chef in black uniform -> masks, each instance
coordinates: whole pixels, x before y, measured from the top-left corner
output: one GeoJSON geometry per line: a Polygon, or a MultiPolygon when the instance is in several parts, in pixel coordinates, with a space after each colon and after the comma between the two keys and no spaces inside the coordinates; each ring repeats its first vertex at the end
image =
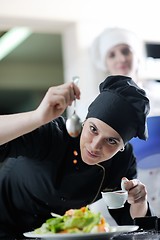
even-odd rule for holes
{"type": "Polygon", "coordinates": [[[79,208],[95,201],[101,198],[101,191],[113,190],[120,189],[121,178],[125,176],[128,180],[125,186],[128,191],[128,200],[123,208],[109,211],[119,225],[132,224],[133,217],[141,217],[152,214],[147,199],[147,194],[146,187],[137,179],[136,161],[131,146],[128,142],[131,138],[136,137],[145,140],[147,139],[147,132],[146,119],[149,109],[149,101],[144,91],[138,87],[132,79],[128,77],[118,75],[107,77],[100,85],[100,93],[89,107],[87,116],[82,129],[80,136],[73,138],[67,133],[65,120],[61,115],[69,105],[71,105],[75,98],[80,99],[80,89],[73,83],[66,83],[62,85],[51,87],[47,92],[44,98],[37,109],[29,112],[0,116],[0,160],[2,163],[0,170],[0,239],[19,239],[23,237],[23,232],[31,231],[40,226],[46,219],[51,217],[50,212],[62,214],[67,210],[73,208],[79,208]]]}

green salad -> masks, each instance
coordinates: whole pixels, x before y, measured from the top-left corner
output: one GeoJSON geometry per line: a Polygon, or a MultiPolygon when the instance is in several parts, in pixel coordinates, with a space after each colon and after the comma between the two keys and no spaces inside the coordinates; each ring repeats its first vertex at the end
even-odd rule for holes
{"type": "Polygon", "coordinates": [[[88,207],[83,207],[79,209],[71,209],[65,212],[64,216],[53,217],[49,219],[47,219],[45,223],[43,223],[41,227],[34,230],[35,234],[54,233],[81,233],[100,232],[104,232],[109,231],[109,226],[106,222],[103,216],[99,213],[94,213],[90,211],[88,207]]]}

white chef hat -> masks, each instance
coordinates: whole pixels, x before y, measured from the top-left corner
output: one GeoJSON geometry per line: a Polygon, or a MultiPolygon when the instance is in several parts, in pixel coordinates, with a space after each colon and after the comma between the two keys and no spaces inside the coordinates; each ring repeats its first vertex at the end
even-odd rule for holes
{"type": "Polygon", "coordinates": [[[142,42],[132,31],[126,29],[120,28],[115,28],[117,27],[113,28],[108,28],[106,29],[94,40],[90,50],[92,61],[93,59],[93,62],[96,66],[99,69],[106,72],[107,71],[107,67],[105,61],[106,55],[110,49],[117,45],[122,44],[126,44],[131,47],[132,50],[139,60],[142,58],[143,47],[142,42]]]}

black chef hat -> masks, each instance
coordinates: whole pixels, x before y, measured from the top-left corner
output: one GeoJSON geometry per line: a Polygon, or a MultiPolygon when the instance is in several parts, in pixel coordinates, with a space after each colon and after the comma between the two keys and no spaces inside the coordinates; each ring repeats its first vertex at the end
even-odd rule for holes
{"type": "Polygon", "coordinates": [[[99,85],[100,93],[97,97],[91,104],[88,109],[88,113],[86,118],[92,118],[90,117],[96,118],[101,120],[110,126],[119,133],[123,140],[124,144],[134,137],[138,137],[141,139],[146,140],[148,136],[147,126],[146,121],[146,117],[150,110],[149,101],[144,90],[137,86],[137,84],[129,77],[118,75],[114,75],[108,77],[99,85]]]}

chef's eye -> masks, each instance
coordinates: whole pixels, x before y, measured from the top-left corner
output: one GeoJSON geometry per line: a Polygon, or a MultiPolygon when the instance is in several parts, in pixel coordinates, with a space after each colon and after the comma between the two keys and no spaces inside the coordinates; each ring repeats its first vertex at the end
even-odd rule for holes
{"type": "Polygon", "coordinates": [[[97,133],[97,128],[95,126],[91,125],[90,126],[90,131],[93,133],[97,133]]]}
{"type": "Polygon", "coordinates": [[[110,52],[108,56],[108,58],[114,58],[115,57],[115,53],[114,52],[110,52]]]}
{"type": "Polygon", "coordinates": [[[126,56],[128,56],[131,52],[132,51],[128,48],[124,48],[123,50],[122,48],[122,54],[126,56]]]}
{"type": "Polygon", "coordinates": [[[109,143],[111,145],[116,145],[117,143],[117,141],[113,138],[108,138],[106,139],[107,143],[109,143]]]}

